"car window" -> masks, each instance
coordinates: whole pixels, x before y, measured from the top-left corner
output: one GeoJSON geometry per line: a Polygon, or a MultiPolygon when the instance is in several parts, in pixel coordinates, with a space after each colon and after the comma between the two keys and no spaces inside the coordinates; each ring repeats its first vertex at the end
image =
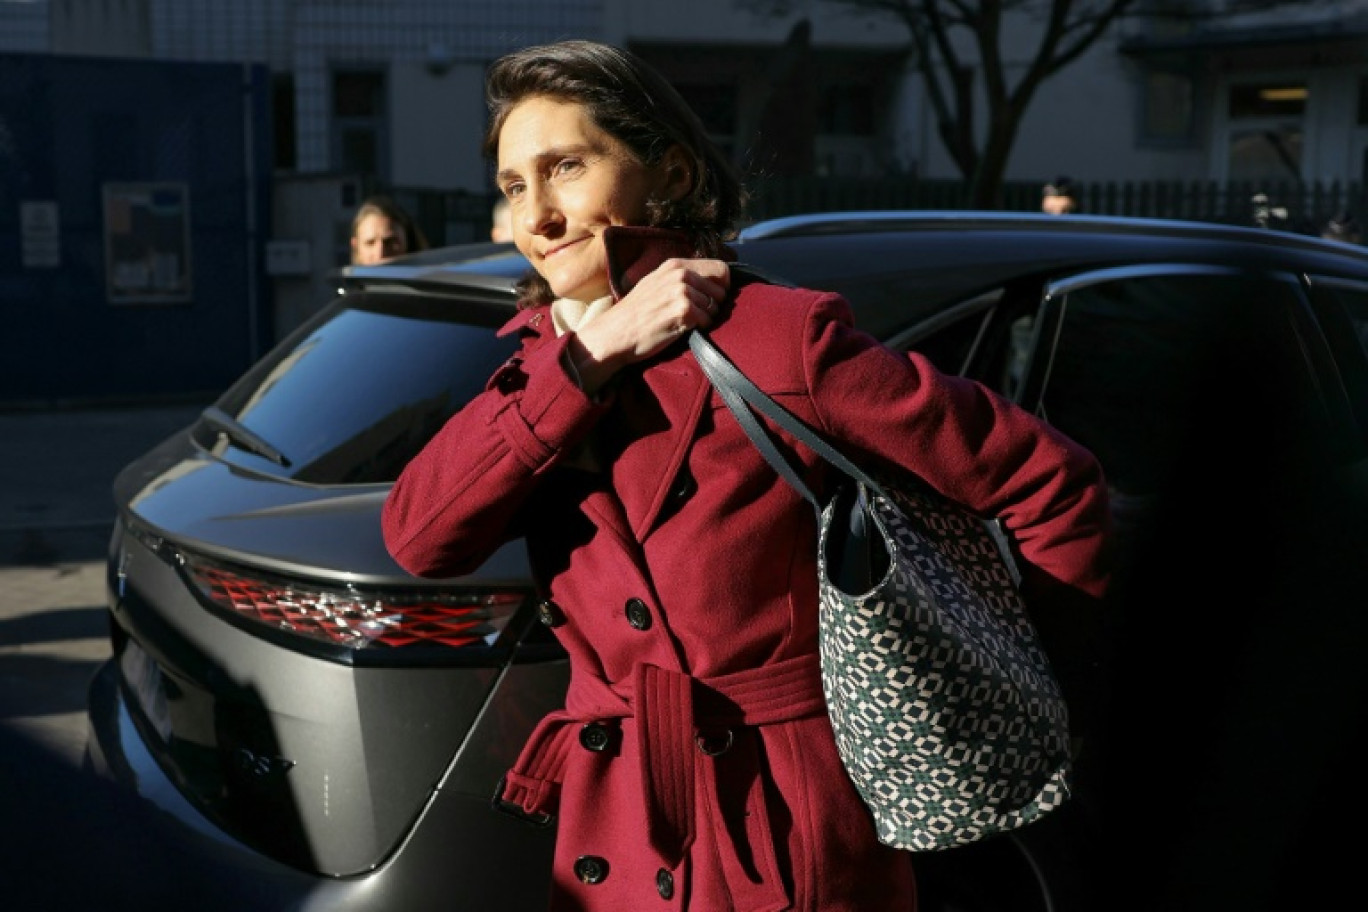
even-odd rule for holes
{"type": "Polygon", "coordinates": [[[1345,285],[1336,289],[1336,293],[1352,323],[1355,332],[1355,336],[1364,352],[1368,354],[1368,286],[1358,287],[1345,285]]]}
{"type": "Polygon", "coordinates": [[[1032,361],[1028,398],[1040,415],[1096,454],[1108,479],[1119,555],[1131,554],[1164,504],[1203,498],[1202,492],[1245,490],[1250,498],[1308,477],[1331,460],[1332,420],[1302,340],[1301,300],[1293,277],[1252,276],[1216,271],[1206,274],[1134,274],[1053,292],[1041,317],[1047,328],[1032,361]]]}
{"type": "Polygon", "coordinates": [[[1357,445],[1348,458],[1364,458],[1368,451],[1368,282],[1312,275],[1309,282],[1310,299],[1320,322],[1325,328],[1327,341],[1335,359],[1338,375],[1353,412],[1358,431],[1357,445]]]}
{"type": "Polygon", "coordinates": [[[217,402],[221,409],[285,457],[286,466],[237,446],[231,446],[209,427],[195,431],[202,444],[215,447],[223,459],[252,469],[312,484],[360,484],[392,482],[405,465],[450,416],[472,398],[517,347],[516,337],[495,338],[495,331],[512,313],[490,308],[461,307],[460,303],[408,294],[354,294],[272,352],[217,402]]]}
{"type": "Polygon", "coordinates": [[[1213,460],[1214,452],[1193,452],[1194,440],[1234,457],[1242,445],[1271,449],[1277,440],[1296,441],[1295,449],[1323,450],[1329,431],[1327,410],[1305,355],[1293,311],[1299,306],[1294,282],[1265,277],[1230,274],[1142,275],[1075,287],[1056,299],[1054,347],[1041,367],[1037,412],[1094,452],[1102,462],[1112,486],[1127,494],[1146,495],[1165,487],[1179,460],[1213,460]],[[1229,434],[1212,434],[1221,427],[1229,434]]]}
{"type": "Polygon", "coordinates": [[[978,380],[1014,401],[1026,363],[1031,339],[1032,315],[1038,306],[1040,291],[1038,281],[1011,287],[994,288],[944,309],[885,339],[885,343],[895,349],[916,352],[926,357],[941,371],[978,380]]]}

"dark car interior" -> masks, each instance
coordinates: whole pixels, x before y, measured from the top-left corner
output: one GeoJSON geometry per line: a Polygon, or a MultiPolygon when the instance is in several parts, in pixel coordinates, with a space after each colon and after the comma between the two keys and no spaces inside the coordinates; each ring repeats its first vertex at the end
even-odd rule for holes
{"type": "MultiPolygon", "coordinates": [[[[1106,908],[1227,908],[1233,889],[1254,902],[1265,889],[1294,890],[1295,876],[1264,882],[1246,877],[1249,858],[1263,858],[1273,871],[1286,853],[1310,851],[1294,790],[1332,775],[1358,736],[1333,725],[1325,705],[1339,694],[1364,693],[1361,672],[1319,659],[1315,639],[1368,632],[1361,610],[1365,535],[1351,517],[1363,514],[1364,421],[1352,413],[1344,388],[1363,384],[1364,351],[1337,351],[1338,370],[1308,312],[1304,283],[1289,274],[1247,275],[1187,267],[1075,277],[983,294],[962,307],[957,325],[936,327],[931,338],[904,337],[907,346],[930,355],[941,367],[978,377],[1047,419],[1095,452],[1107,470],[1117,534],[1117,565],[1101,654],[1102,722],[1079,760],[1080,806],[1020,835],[1033,857],[1063,871],[1080,845],[1097,853],[1083,867],[1098,873],[1091,895],[1106,908]],[[1134,858],[1153,854],[1153,892],[1111,891],[1133,874],[1134,858]],[[1183,852],[1143,852],[1151,840],[1189,841],[1183,852]],[[1262,745],[1243,770],[1226,765],[1251,745],[1262,745]],[[1248,777],[1268,768],[1286,770],[1286,779],[1253,782],[1248,777]],[[1263,793],[1271,800],[1252,806],[1248,796],[1263,793]]],[[[1320,307],[1354,323],[1360,341],[1368,330],[1368,295],[1361,289],[1321,286],[1320,307]]]]}

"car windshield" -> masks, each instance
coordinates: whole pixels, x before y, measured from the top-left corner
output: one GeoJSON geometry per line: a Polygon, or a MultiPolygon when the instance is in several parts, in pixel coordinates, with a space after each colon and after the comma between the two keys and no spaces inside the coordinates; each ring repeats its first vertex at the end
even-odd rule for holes
{"type": "Polygon", "coordinates": [[[349,295],[263,359],[221,397],[195,429],[197,439],[224,460],[249,469],[312,484],[361,484],[393,482],[403,467],[452,414],[482,389],[491,374],[518,347],[516,337],[495,338],[495,330],[511,316],[511,310],[398,293],[349,295]]]}

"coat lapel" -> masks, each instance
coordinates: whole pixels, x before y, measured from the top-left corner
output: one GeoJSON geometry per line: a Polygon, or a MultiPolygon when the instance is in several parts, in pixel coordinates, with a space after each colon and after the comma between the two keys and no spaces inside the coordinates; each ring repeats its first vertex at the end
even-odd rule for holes
{"type": "MultiPolygon", "coordinates": [[[[712,388],[682,340],[637,371],[621,378],[613,411],[598,426],[598,445],[611,479],[610,489],[591,494],[584,506],[597,522],[625,541],[642,542],[658,522],[664,509],[680,494],[686,457],[712,388]]],[[[622,298],[643,277],[668,258],[697,256],[688,235],[674,230],[616,226],[604,230],[611,289],[615,298],[622,298]]],[[[524,318],[526,329],[538,329],[529,318],[524,318]]],[[[505,331],[515,328],[516,317],[505,331]]]]}
{"type": "Polygon", "coordinates": [[[685,461],[712,388],[682,343],[671,356],[650,366],[635,382],[623,384],[619,392],[618,411],[613,426],[625,435],[614,442],[611,468],[613,485],[620,496],[633,534],[639,542],[645,539],[672,497],[681,491],[676,482],[684,482],[685,461]]]}

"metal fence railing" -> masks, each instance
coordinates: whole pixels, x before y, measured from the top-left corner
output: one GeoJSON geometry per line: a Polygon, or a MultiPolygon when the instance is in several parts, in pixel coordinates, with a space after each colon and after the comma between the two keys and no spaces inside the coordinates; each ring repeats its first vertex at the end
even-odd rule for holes
{"type": "MultiPolygon", "coordinates": [[[[1195,220],[1235,224],[1256,224],[1315,234],[1330,217],[1347,210],[1362,220],[1368,213],[1368,187],[1361,183],[1301,183],[1118,181],[1077,184],[1081,212],[1091,214],[1195,220]],[[1266,199],[1261,203],[1254,200],[1259,194],[1266,199]]],[[[965,182],[906,178],[850,179],[785,178],[766,181],[753,187],[752,217],[769,218],[809,211],[832,211],[838,209],[962,209],[968,197],[965,182]]],[[[1003,209],[1010,211],[1039,211],[1041,184],[1013,181],[1003,186],[1003,209]]]]}

